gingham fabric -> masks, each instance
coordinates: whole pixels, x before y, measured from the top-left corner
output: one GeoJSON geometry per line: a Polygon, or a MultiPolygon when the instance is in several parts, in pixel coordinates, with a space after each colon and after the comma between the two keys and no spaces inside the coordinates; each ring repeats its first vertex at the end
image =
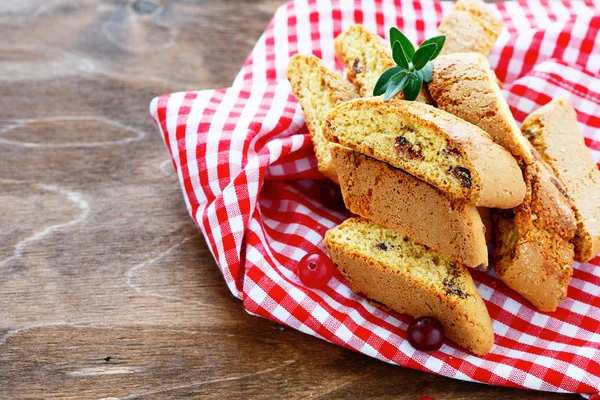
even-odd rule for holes
{"type": "MultiPolygon", "coordinates": [[[[323,252],[322,238],[326,230],[339,224],[347,215],[330,210],[320,202],[318,192],[319,172],[300,108],[285,77],[289,57],[296,52],[320,56],[330,67],[342,68],[334,59],[333,38],[349,25],[360,22],[384,37],[391,26],[397,26],[415,43],[436,34],[436,26],[453,5],[431,1],[383,0],[328,1],[296,0],[280,8],[253,50],[231,88],[169,94],[154,99],[149,107],[173,160],[189,212],[203,234],[231,292],[242,301],[246,311],[381,360],[458,379],[555,392],[575,392],[599,397],[600,385],[600,256],[586,264],[576,264],[568,295],[555,313],[541,313],[491,274],[473,270],[473,277],[494,321],[495,345],[487,357],[477,357],[447,341],[439,351],[427,354],[413,349],[406,340],[407,316],[385,312],[371,305],[365,298],[352,292],[341,276],[335,276],[324,291],[305,288],[296,274],[297,261],[310,252],[323,252]]],[[[597,164],[600,160],[600,2],[542,2],[525,1],[489,5],[505,20],[505,27],[489,58],[504,86],[504,93],[519,123],[527,114],[559,94],[568,96],[577,110],[580,126],[597,164]]]]}

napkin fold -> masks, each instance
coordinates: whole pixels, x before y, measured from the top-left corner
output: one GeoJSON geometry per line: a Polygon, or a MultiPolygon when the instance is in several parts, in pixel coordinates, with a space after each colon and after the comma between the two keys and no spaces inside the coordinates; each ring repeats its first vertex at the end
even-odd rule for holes
{"type": "MultiPolygon", "coordinates": [[[[297,263],[308,252],[323,252],[322,238],[326,230],[337,225],[348,216],[329,209],[319,201],[318,180],[325,178],[320,175],[302,114],[285,77],[289,57],[297,52],[319,56],[331,67],[342,68],[335,62],[333,40],[345,27],[358,22],[385,37],[390,26],[397,26],[415,43],[434,35],[442,16],[453,7],[449,2],[391,0],[333,1],[295,0],[279,9],[229,89],[172,93],[153,99],[149,109],[159,128],[176,169],[188,211],[201,230],[232,294],[242,300],[247,311],[381,360],[458,379],[498,385],[558,392],[573,392],[600,397],[600,256],[585,264],[576,263],[567,296],[555,313],[541,313],[492,275],[474,270],[472,275],[489,310],[495,333],[495,346],[487,357],[473,356],[447,340],[440,350],[429,354],[414,350],[405,339],[410,317],[384,311],[371,305],[365,298],[352,292],[341,276],[334,277],[324,291],[303,287],[295,271],[297,263]]],[[[588,1],[558,2],[524,1],[490,4],[506,22],[504,30],[488,58],[499,79],[504,82],[504,94],[516,119],[521,122],[529,113],[559,95],[569,97],[578,113],[579,124],[597,164],[600,160],[600,3],[588,1]]]]}

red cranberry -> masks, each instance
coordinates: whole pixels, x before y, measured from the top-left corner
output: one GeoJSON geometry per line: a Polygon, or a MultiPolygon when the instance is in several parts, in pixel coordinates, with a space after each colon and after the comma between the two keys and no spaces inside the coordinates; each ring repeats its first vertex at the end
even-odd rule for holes
{"type": "Polygon", "coordinates": [[[320,190],[320,198],[323,204],[332,209],[338,211],[345,211],[346,209],[342,195],[340,187],[330,180],[326,180],[321,183],[320,190]]]}
{"type": "Polygon", "coordinates": [[[326,287],[330,279],[332,278],[335,266],[329,257],[321,253],[309,253],[300,260],[298,266],[298,274],[301,281],[306,287],[322,289],[326,287]]]}
{"type": "Polygon", "coordinates": [[[442,345],[445,337],[444,334],[444,330],[440,323],[436,319],[429,317],[421,317],[412,321],[407,330],[407,338],[409,342],[415,349],[423,351],[434,351],[439,349],[442,345]]]}

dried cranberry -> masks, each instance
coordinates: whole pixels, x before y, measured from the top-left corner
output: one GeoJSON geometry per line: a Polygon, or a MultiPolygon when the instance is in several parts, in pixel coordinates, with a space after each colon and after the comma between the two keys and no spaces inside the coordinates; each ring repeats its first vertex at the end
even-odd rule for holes
{"type": "Polygon", "coordinates": [[[335,266],[329,257],[321,253],[309,253],[302,258],[299,262],[297,272],[302,283],[308,287],[322,289],[327,287],[329,281],[332,277],[335,269],[335,266]]]}
{"type": "Polygon", "coordinates": [[[323,181],[320,187],[320,198],[323,204],[330,208],[334,210],[341,211],[346,211],[346,206],[345,206],[342,194],[340,187],[330,180],[325,180],[327,181],[323,181]]]}
{"type": "Polygon", "coordinates": [[[365,69],[366,66],[361,66],[360,63],[360,59],[356,58],[353,63],[352,66],[352,70],[355,74],[359,74],[365,71],[366,67],[365,69]]]}
{"type": "Polygon", "coordinates": [[[445,337],[443,328],[440,323],[436,319],[429,317],[419,317],[411,322],[407,331],[407,339],[409,342],[415,349],[423,351],[434,351],[439,349],[442,345],[445,337]]]}
{"type": "Polygon", "coordinates": [[[383,242],[381,242],[376,244],[373,246],[379,250],[386,251],[388,250],[388,249],[387,245],[383,242]]]}
{"type": "Polygon", "coordinates": [[[461,186],[464,188],[472,188],[472,182],[471,173],[468,169],[461,167],[457,166],[453,168],[452,172],[456,178],[460,181],[461,186]]]}
{"type": "Polygon", "coordinates": [[[394,147],[400,152],[401,152],[406,156],[411,159],[422,159],[424,158],[422,154],[421,146],[417,143],[413,143],[404,137],[403,136],[399,136],[395,138],[394,147]]]}

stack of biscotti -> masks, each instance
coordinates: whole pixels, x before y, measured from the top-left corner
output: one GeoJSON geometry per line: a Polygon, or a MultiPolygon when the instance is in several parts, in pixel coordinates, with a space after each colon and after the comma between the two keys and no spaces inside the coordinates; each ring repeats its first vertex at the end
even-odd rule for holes
{"type": "Polygon", "coordinates": [[[450,114],[423,103],[403,101],[385,102],[377,98],[365,98],[343,103],[331,110],[324,119],[323,134],[331,142],[330,147],[346,205],[351,212],[407,235],[416,241],[469,267],[487,269],[488,260],[484,225],[476,206],[508,209],[518,206],[524,199],[526,188],[520,169],[515,158],[480,129],[450,114]]]}
{"type": "MultiPolygon", "coordinates": [[[[296,55],[292,59],[287,73],[293,90],[305,113],[320,168],[325,175],[341,182],[347,206],[355,212],[380,222],[381,225],[366,219],[352,219],[327,233],[326,244],[333,260],[355,290],[396,310],[416,317],[433,316],[441,322],[449,338],[475,354],[485,355],[492,347],[494,340],[490,317],[465,265],[486,269],[488,260],[484,229],[476,207],[450,198],[442,191],[397,168],[340,145],[331,145],[333,158],[324,156],[323,148],[330,140],[323,135],[323,127],[318,125],[335,106],[340,107],[349,99],[355,96],[339,76],[326,68],[316,57],[296,55]],[[362,198],[370,204],[361,204],[362,198]],[[372,188],[360,184],[366,182],[372,188]]],[[[490,189],[488,172],[481,164],[474,165],[468,160],[458,160],[464,155],[498,158],[497,149],[486,149],[489,139],[471,143],[459,134],[450,137],[434,133],[431,140],[444,140],[444,153],[457,162],[447,174],[447,183],[459,191],[461,196],[495,204],[499,201],[506,202],[506,195],[490,189]]],[[[397,148],[403,154],[411,154],[407,141],[397,148]]],[[[430,159],[431,145],[423,147],[424,157],[430,159]]],[[[518,166],[508,163],[509,170],[518,170],[518,166]]],[[[516,186],[517,197],[525,189],[516,186]]],[[[453,121],[446,121],[449,130],[453,121]]],[[[324,127],[331,128],[331,122],[324,127]]]]}
{"type": "MultiPolygon", "coordinates": [[[[321,144],[330,142],[331,160],[322,171],[334,171],[348,209],[364,218],[350,220],[327,233],[325,243],[333,260],[355,290],[400,312],[416,316],[433,316],[441,322],[449,338],[476,354],[486,354],[494,342],[489,315],[466,267],[486,269],[489,263],[483,222],[476,206],[507,208],[519,205],[525,194],[525,187],[518,165],[510,153],[494,143],[487,134],[470,124],[425,104],[405,102],[400,98],[386,103],[376,99],[330,102],[324,107],[317,104],[317,98],[331,98],[332,87],[315,84],[315,75],[301,56],[296,56],[289,65],[288,74],[294,92],[309,120],[324,121],[320,131],[309,126],[320,166],[325,158],[320,150],[321,144]],[[360,127],[366,141],[353,142],[353,127],[360,127]],[[383,134],[398,129],[402,132],[392,136],[383,134]],[[322,138],[317,143],[313,130],[322,138]]],[[[355,24],[335,39],[336,56],[348,69],[348,78],[362,96],[370,96],[380,74],[395,64],[382,38],[355,24]]],[[[425,86],[417,100],[422,103],[432,103],[425,86]]],[[[313,58],[311,62],[324,71],[324,67],[313,58]]]]}
{"type": "Polygon", "coordinates": [[[446,274],[450,264],[452,271],[460,271],[460,281],[473,283],[466,267],[486,269],[488,264],[485,231],[477,206],[501,208],[511,208],[521,204],[527,190],[520,169],[514,157],[479,128],[448,113],[423,103],[399,100],[386,102],[377,98],[363,98],[343,103],[332,109],[324,119],[323,134],[329,141],[344,200],[349,210],[364,218],[349,222],[327,233],[325,244],[334,262],[354,289],[403,313],[434,316],[441,322],[452,340],[477,354],[487,354],[493,342],[493,331],[481,328],[489,325],[489,315],[477,292],[473,290],[464,298],[443,285],[451,281],[446,274]],[[467,322],[467,333],[462,326],[459,337],[452,321],[458,319],[467,322]],[[434,279],[421,273],[432,269],[443,276],[434,279]],[[477,337],[476,347],[467,341],[477,337]],[[449,309],[447,303],[456,303],[449,309]]]}
{"type": "MultiPolygon", "coordinates": [[[[406,205],[406,209],[390,208],[388,213],[377,206],[395,198],[383,196],[382,184],[375,184],[367,197],[373,200],[374,219],[381,219],[382,225],[366,219],[350,220],[327,233],[326,243],[332,258],[354,289],[399,311],[414,316],[433,316],[441,322],[449,338],[475,354],[485,355],[494,343],[490,319],[484,304],[465,266],[487,268],[488,261],[483,225],[475,206],[451,199],[442,191],[400,169],[339,145],[329,145],[339,149],[332,152],[333,157],[322,170],[339,180],[347,191],[345,200],[351,209],[355,209],[351,203],[361,195],[353,194],[349,174],[359,180],[382,179],[385,186],[397,194],[395,200],[406,205]],[[359,167],[356,171],[342,161],[345,156],[365,158],[364,166],[373,169],[359,167]],[[384,240],[367,246],[369,232],[378,234],[384,240]],[[362,253],[348,245],[345,238],[364,247],[362,253]],[[427,205],[427,211],[417,218],[419,201],[427,205]],[[366,285],[361,282],[361,275],[371,279],[366,285]],[[386,254],[387,258],[380,259],[379,254],[386,254]],[[384,172],[375,178],[374,172],[384,172]]],[[[324,121],[327,114],[334,109],[348,103],[343,101],[354,96],[339,76],[324,67],[321,61],[312,56],[294,56],[287,72],[294,92],[307,116],[307,122],[321,167],[324,157],[319,148],[330,141],[321,130],[332,126],[315,127],[314,121],[324,121]],[[323,79],[336,84],[323,84],[323,79]]],[[[497,158],[497,149],[484,149],[492,141],[488,138],[463,149],[453,140],[463,138],[459,133],[454,139],[441,134],[437,139],[447,140],[443,151],[458,162],[448,174],[447,183],[459,191],[459,196],[485,201],[506,201],[504,193],[495,193],[489,185],[490,178],[483,165],[473,165],[469,160],[457,160],[465,154],[497,158]]],[[[518,170],[518,166],[508,163],[508,170],[518,170]]],[[[432,150],[428,145],[424,147],[425,156],[432,150]]],[[[517,197],[525,189],[516,186],[517,197]]],[[[468,144],[464,139],[459,145],[468,144]]]]}
{"type": "Polygon", "coordinates": [[[387,102],[373,98],[356,99],[357,93],[369,97],[379,76],[395,64],[381,38],[359,25],[353,25],[335,39],[335,47],[338,60],[348,68],[347,77],[356,89],[349,90],[350,84],[323,66],[318,59],[296,55],[287,74],[307,118],[321,172],[340,184],[346,207],[362,218],[353,218],[326,233],[325,244],[335,264],[355,290],[402,313],[418,316],[433,316],[441,322],[449,338],[476,354],[487,354],[493,343],[493,333],[485,305],[474,287],[467,267],[485,269],[489,265],[486,243],[494,221],[496,225],[496,271],[502,280],[542,310],[553,311],[564,296],[571,275],[574,250],[582,261],[600,245],[600,236],[596,225],[598,209],[585,202],[571,202],[570,190],[582,199],[593,197],[598,186],[586,186],[577,182],[590,167],[590,161],[582,163],[577,176],[564,185],[556,175],[566,159],[557,159],[548,143],[557,129],[549,119],[540,117],[525,134],[537,136],[542,155],[538,154],[520,131],[500,91],[496,77],[485,57],[499,34],[501,25],[478,0],[460,0],[440,26],[450,45],[434,63],[432,82],[424,87],[416,102],[406,102],[399,97],[387,102]],[[323,76],[335,76],[335,85],[323,83],[323,76]],[[537,129],[539,125],[553,129],[537,129]]]}

